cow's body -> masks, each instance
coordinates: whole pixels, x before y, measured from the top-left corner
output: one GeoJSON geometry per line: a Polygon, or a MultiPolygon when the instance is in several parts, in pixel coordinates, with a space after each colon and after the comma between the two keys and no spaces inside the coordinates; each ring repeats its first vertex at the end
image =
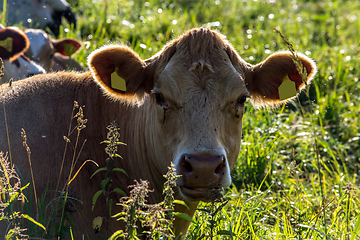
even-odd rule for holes
{"type": "MultiPolygon", "coordinates": [[[[120,187],[127,192],[126,186],[134,183],[132,179],[149,179],[151,189],[160,189],[158,178],[162,173],[158,170],[146,158],[140,146],[145,146],[144,131],[141,127],[146,125],[146,119],[141,117],[146,115],[144,108],[131,107],[114,102],[103,96],[102,91],[92,79],[91,73],[81,74],[74,74],[60,73],[56,75],[45,75],[40,79],[31,78],[21,82],[19,89],[17,82],[13,83],[12,90],[5,84],[0,91],[10,94],[4,98],[10,103],[5,105],[9,126],[12,161],[17,165],[26,181],[30,181],[29,161],[18,161],[19,159],[26,160],[26,152],[20,136],[21,128],[26,131],[28,144],[30,148],[33,170],[35,174],[35,179],[38,195],[42,193],[45,186],[39,183],[46,179],[51,179],[49,189],[55,189],[65,147],[63,136],[67,136],[73,107],[75,99],[83,107],[85,116],[88,120],[86,127],[81,133],[79,142],[80,146],[86,138],[86,146],[81,153],[81,159],[75,168],[77,170],[85,160],[92,159],[104,168],[107,156],[104,151],[105,145],[100,143],[106,139],[107,130],[106,126],[115,120],[121,129],[121,141],[126,142],[127,146],[121,146],[118,151],[126,160],[116,160],[117,166],[124,169],[131,178],[127,178],[123,173],[115,174],[116,178],[114,185],[120,187]],[[54,121],[54,125],[45,124],[50,117],[54,121]],[[148,169],[153,171],[140,171],[132,166],[141,166],[142,170],[148,169]],[[43,159],[47,164],[42,164],[36,159],[43,159]],[[33,121],[40,124],[33,127],[33,121]],[[94,105],[94,101],[102,104],[94,105]],[[18,116],[24,114],[25,118],[18,116]],[[43,153],[47,156],[45,160],[43,153]],[[39,147],[43,151],[38,151],[39,147]]],[[[98,169],[94,164],[88,163],[81,171],[81,177],[74,180],[70,188],[70,195],[82,199],[82,196],[93,196],[100,188],[100,183],[104,176],[100,174],[95,175],[90,181],[91,174],[98,169]]],[[[104,205],[104,200],[101,196],[93,212],[91,210],[91,198],[82,205],[76,205],[81,209],[86,210],[87,214],[82,217],[88,221],[90,216],[106,216],[103,211],[104,205]]],[[[70,145],[67,149],[67,161],[64,169],[60,188],[64,187],[64,182],[70,171],[69,159],[74,154],[70,145]]],[[[71,146],[75,145],[77,131],[71,135],[71,146]]],[[[6,134],[1,134],[1,146],[7,143],[6,134]]],[[[88,229],[90,237],[94,232],[89,225],[88,229]]],[[[122,195],[117,195],[113,200],[117,202],[122,195]]],[[[4,121],[2,120],[0,126],[4,130],[4,121]]],[[[77,121],[72,121],[72,126],[75,127],[77,121]]],[[[152,195],[152,202],[155,202],[156,197],[152,195]]],[[[79,218],[75,218],[76,222],[80,222],[79,218]]],[[[56,197],[51,192],[50,197],[56,197]]],[[[109,228],[113,230],[119,226],[109,228]]]]}
{"type": "MultiPolygon", "coordinates": [[[[103,167],[105,158],[104,145],[99,145],[106,137],[106,126],[115,119],[120,128],[120,141],[128,144],[117,151],[124,159],[116,161],[117,166],[125,170],[130,178],[120,173],[115,175],[114,186],[126,190],[129,184],[133,184],[133,180],[147,179],[150,183],[150,188],[155,190],[149,197],[149,203],[158,202],[161,197],[161,187],[168,167],[172,161],[178,174],[183,176],[177,180],[176,198],[184,200],[194,210],[200,200],[209,201],[213,198],[210,193],[219,193],[221,188],[231,185],[230,172],[237,160],[241,139],[242,118],[244,111],[244,102],[250,95],[255,105],[272,105],[280,103],[278,87],[287,75],[293,82],[298,92],[304,85],[288,53],[275,54],[256,66],[252,66],[243,61],[219,33],[206,29],[194,29],[168,44],[160,53],[149,59],[143,61],[126,46],[108,46],[94,52],[89,58],[89,63],[92,73],[62,73],[37,76],[14,84],[10,90],[6,85],[1,87],[2,96],[1,100],[5,102],[13,161],[18,167],[27,182],[31,180],[26,152],[23,148],[20,133],[22,127],[26,130],[38,195],[42,192],[49,180],[49,189],[55,189],[65,146],[63,136],[67,135],[74,101],[78,101],[79,105],[84,107],[84,114],[88,122],[80,134],[79,149],[83,141],[87,139],[77,164],[76,169],[87,159],[92,159],[103,167]],[[114,72],[126,81],[126,90],[118,86],[119,77],[113,78],[114,72]]],[[[84,202],[80,209],[87,233],[93,240],[92,220],[97,216],[106,216],[106,207],[96,207],[91,211],[91,199],[95,192],[99,190],[102,178],[100,174],[89,180],[90,175],[97,169],[92,163],[87,163],[75,180],[70,185],[72,193],[84,202]]],[[[309,82],[317,71],[314,63],[306,57],[300,56],[308,75],[309,82]]],[[[72,148],[68,146],[61,187],[63,186],[71,163],[72,148]]],[[[0,142],[1,150],[7,151],[8,141],[6,135],[1,135],[0,142]]],[[[110,224],[109,231],[113,232],[122,226],[114,220],[110,224]]],[[[185,221],[180,225],[179,232],[186,232],[189,223],[185,221]]],[[[3,120],[0,124],[0,130],[5,133],[3,120]]],[[[72,134],[71,141],[74,145],[76,132],[72,134]]],[[[180,222],[177,218],[175,222],[175,230],[180,222]]],[[[191,217],[195,210],[187,211],[191,217]]],[[[80,234],[85,232],[79,227],[80,234]]],[[[179,212],[185,209],[177,208],[179,212]]],[[[105,202],[98,202],[98,206],[105,202]]]]}

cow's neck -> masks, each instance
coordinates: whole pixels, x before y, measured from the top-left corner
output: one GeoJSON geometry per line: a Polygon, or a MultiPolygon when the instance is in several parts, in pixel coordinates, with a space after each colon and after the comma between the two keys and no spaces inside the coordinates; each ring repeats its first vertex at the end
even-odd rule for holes
{"type": "MultiPolygon", "coordinates": [[[[162,200],[162,186],[164,182],[163,176],[166,172],[167,166],[161,168],[157,162],[165,159],[155,159],[154,143],[150,143],[156,129],[150,124],[151,120],[148,118],[154,115],[151,111],[149,101],[140,106],[130,106],[116,102],[107,98],[99,91],[93,97],[101,99],[102,104],[95,109],[93,109],[92,116],[97,115],[100,117],[96,120],[89,119],[88,125],[95,129],[99,129],[98,124],[102,124],[100,136],[97,141],[99,145],[102,140],[105,140],[107,132],[106,126],[115,120],[120,130],[120,141],[127,144],[124,146],[118,146],[118,152],[121,156],[127,156],[122,159],[116,160],[121,162],[121,167],[126,170],[129,177],[127,180],[127,185],[134,185],[134,178],[138,181],[143,180],[148,180],[150,184],[149,187],[155,191],[149,194],[149,203],[156,203],[162,200]],[[100,123],[98,119],[101,119],[100,123]]],[[[186,202],[191,210],[186,209],[180,205],[175,205],[175,211],[181,212],[185,212],[192,217],[194,213],[198,203],[186,202]]],[[[181,232],[185,233],[189,225],[189,222],[176,218],[174,225],[174,229],[177,233],[181,232]]],[[[94,137],[94,131],[88,129],[92,137],[94,137]]],[[[89,99],[89,94],[86,98],[89,99]]],[[[101,147],[104,148],[103,144],[101,147]]],[[[89,107],[87,107],[90,112],[89,107]]]]}
{"type": "MultiPolygon", "coordinates": [[[[130,106],[117,101],[110,100],[99,93],[99,98],[102,98],[102,105],[96,111],[99,117],[101,117],[101,134],[99,134],[103,139],[99,139],[98,141],[105,140],[107,132],[106,126],[115,120],[120,130],[120,141],[126,144],[127,146],[119,145],[118,150],[118,154],[125,157],[122,159],[116,159],[119,163],[120,167],[124,169],[129,177],[127,181],[129,185],[133,185],[135,180],[148,180],[150,183],[150,189],[155,190],[154,194],[150,194],[150,203],[158,202],[162,198],[158,194],[161,189],[163,181],[162,175],[165,174],[159,170],[154,163],[154,159],[151,159],[151,154],[148,149],[146,141],[145,132],[149,131],[146,116],[148,116],[148,112],[147,103],[140,106],[130,106]]],[[[92,120],[90,118],[88,125],[90,126],[92,120]]],[[[102,143],[101,148],[105,147],[102,143]]],[[[99,123],[93,123],[96,125],[99,123]]]]}

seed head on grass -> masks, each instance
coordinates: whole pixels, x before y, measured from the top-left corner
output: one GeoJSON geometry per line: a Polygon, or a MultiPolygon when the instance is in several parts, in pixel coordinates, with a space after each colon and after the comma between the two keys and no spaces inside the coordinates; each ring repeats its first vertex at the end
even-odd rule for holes
{"type": "MultiPolygon", "coordinates": [[[[0,77],[1,79],[4,75],[4,64],[2,58],[0,58],[0,77]]],[[[3,83],[2,80],[1,83],[3,83]]]]}
{"type": "MultiPolygon", "coordinates": [[[[77,118],[77,124],[78,122],[77,129],[79,131],[80,131],[86,127],[87,119],[84,119],[84,116],[82,107],[79,107],[79,111],[78,112],[74,117],[75,118],[77,118]]],[[[76,101],[75,104],[77,104],[76,101]]]]}
{"type": "Polygon", "coordinates": [[[119,205],[123,206],[123,212],[116,215],[114,217],[122,216],[120,219],[126,222],[125,233],[127,235],[127,239],[136,239],[137,233],[137,224],[143,220],[146,214],[143,210],[147,208],[146,199],[148,197],[148,193],[152,191],[149,188],[149,182],[145,180],[140,180],[140,182],[135,180],[135,184],[127,187],[134,188],[130,192],[130,197],[121,197],[119,205]]]}
{"type": "Polygon", "coordinates": [[[307,81],[307,75],[306,68],[304,68],[302,63],[293,47],[293,45],[281,32],[281,31],[275,28],[274,27],[274,31],[279,34],[281,38],[285,43],[287,46],[287,47],[291,53],[291,57],[294,63],[299,74],[300,74],[305,85],[308,87],[307,81]]]}
{"type": "Polygon", "coordinates": [[[173,163],[170,164],[172,165],[168,167],[168,172],[163,176],[166,180],[163,187],[163,193],[164,199],[161,203],[152,205],[149,206],[149,210],[147,211],[148,215],[147,219],[144,223],[144,225],[150,227],[150,230],[152,239],[159,239],[161,236],[165,239],[173,239],[174,237],[173,228],[173,224],[175,215],[174,210],[174,191],[173,189],[176,185],[176,179],[181,176],[176,174],[176,170],[173,163]]]}
{"type": "Polygon", "coordinates": [[[174,195],[174,191],[173,189],[176,185],[176,179],[180,177],[181,176],[176,174],[176,170],[173,163],[170,164],[172,165],[167,168],[169,169],[165,176],[163,177],[167,180],[164,184],[163,191],[164,200],[163,203],[163,207],[168,209],[172,209],[173,210],[174,195]]]}
{"type": "MultiPolygon", "coordinates": [[[[149,231],[143,232],[150,239],[176,239],[173,230],[173,223],[175,215],[173,203],[177,200],[174,200],[174,193],[173,189],[176,185],[176,180],[179,176],[177,175],[173,163],[164,177],[166,179],[163,191],[164,200],[157,204],[147,204],[148,193],[153,191],[149,189],[149,182],[142,180],[139,182],[135,180],[135,184],[128,187],[133,188],[130,192],[130,197],[121,197],[119,205],[123,206],[123,211],[112,217],[121,217],[117,220],[123,220],[126,224],[125,232],[121,232],[128,239],[138,239],[138,235],[142,234],[138,232],[138,226],[140,225],[149,231]]],[[[115,239],[116,237],[113,238],[114,234],[111,239],[115,239]]]]}
{"type": "MultiPolygon", "coordinates": [[[[15,169],[15,168],[10,166],[10,162],[8,160],[7,154],[3,154],[3,152],[0,152],[0,221],[7,221],[12,223],[13,228],[8,230],[6,238],[9,239],[24,239],[29,236],[22,234],[27,230],[20,227],[19,219],[22,217],[20,213],[13,211],[13,206],[18,200],[23,202],[25,198],[22,191],[29,185],[21,188],[21,181],[18,174],[15,169]]],[[[1,233],[3,237],[4,233],[1,233]]]]}
{"type": "Polygon", "coordinates": [[[116,123],[114,122],[113,122],[107,127],[108,131],[107,136],[107,141],[105,141],[103,142],[107,143],[107,147],[105,148],[105,152],[107,153],[109,157],[120,157],[121,159],[121,156],[117,154],[117,146],[120,144],[124,144],[119,142],[120,136],[119,129],[116,123]]]}
{"type": "Polygon", "coordinates": [[[126,174],[124,170],[119,168],[115,168],[115,158],[121,158],[121,156],[117,153],[117,149],[118,145],[122,144],[123,145],[127,145],[119,141],[120,137],[119,128],[114,120],[108,127],[107,139],[101,142],[107,144],[105,151],[108,157],[105,161],[106,167],[98,169],[92,176],[102,171],[106,171],[105,178],[101,183],[101,190],[94,194],[93,199],[93,208],[96,203],[99,196],[101,195],[105,196],[106,203],[108,211],[106,217],[99,216],[94,219],[93,224],[95,231],[99,231],[101,227],[103,219],[105,219],[106,235],[108,232],[108,222],[111,216],[111,210],[113,205],[113,201],[109,194],[117,193],[123,196],[126,196],[125,192],[119,188],[113,188],[112,186],[114,175],[114,173],[119,172],[126,174]]]}

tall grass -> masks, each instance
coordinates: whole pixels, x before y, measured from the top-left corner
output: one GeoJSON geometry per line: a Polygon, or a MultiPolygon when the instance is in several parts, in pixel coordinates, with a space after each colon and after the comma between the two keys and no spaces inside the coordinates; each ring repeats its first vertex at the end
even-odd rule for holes
{"type": "Polygon", "coordinates": [[[88,54],[104,44],[116,42],[130,45],[143,58],[147,58],[158,52],[167,41],[191,28],[203,26],[218,29],[225,34],[244,59],[252,64],[262,61],[270,54],[279,50],[286,50],[287,46],[273,29],[279,29],[293,45],[295,50],[304,53],[316,61],[319,73],[310,87],[308,97],[304,94],[300,95],[300,100],[275,110],[256,110],[248,103],[243,122],[243,139],[238,161],[232,173],[233,184],[226,192],[227,204],[218,203],[208,206],[203,202],[198,208],[211,211],[196,211],[186,239],[210,238],[217,239],[358,239],[360,224],[359,176],[360,172],[360,125],[359,68],[360,17],[358,13],[360,2],[343,0],[307,1],[264,0],[260,1],[206,0],[161,0],[117,1],[69,0],[78,18],[78,30],[71,30],[66,23],[60,36],[80,38],[85,44],[74,58],[85,64],[88,54]],[[315,138],[318,146],[314,147],[315,138]]]}

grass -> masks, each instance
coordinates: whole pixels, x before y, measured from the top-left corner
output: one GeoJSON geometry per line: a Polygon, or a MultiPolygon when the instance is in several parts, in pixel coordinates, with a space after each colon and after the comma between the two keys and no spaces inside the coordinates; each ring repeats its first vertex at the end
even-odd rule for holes
{"type": "Polygon", "coordinates": [[[318,73],[309,90],[310,103],[305,93],[300,96],[300,101],[274,110],[256,110],[248,103],[243,122],[243,140],[238,162],[232,173],[233,185],[227,190],[226,197],[228,201],[224,206],[220,203],[208,206],[204,203],[198,208],[206,208],[210,211],[196,211],[186,239],[210,238],[217,239],[359,239],[360,217],[359,177],[360,173],[360,125],[359,68],[360,18],[359,13],[360,1],[309,1],[301,0],[293,1],[277,0],[261,1],[245,0],[241,1],[229,0],[164,0],[158,1],[152,0],[124,1],[68,0],[78,17],[78,29],[73,31],[65,24],[60,36],[82,39],[85,44],[74,58],[86,65],[86,58],[94,50],[107,43],[123,43],[133,47],[143,59],[150,57],[162,48],[167,41],[191,28],[203,26],[218,29],[225,34],[244,59],[252,64],[258,63],[274,52],[287,49],[286,44],[273,29],[279,29],[294,46],[295,50],[306,54],[317,62],[318,73]],[[316,139],[317,147],[313,147],[316,139]]]}

